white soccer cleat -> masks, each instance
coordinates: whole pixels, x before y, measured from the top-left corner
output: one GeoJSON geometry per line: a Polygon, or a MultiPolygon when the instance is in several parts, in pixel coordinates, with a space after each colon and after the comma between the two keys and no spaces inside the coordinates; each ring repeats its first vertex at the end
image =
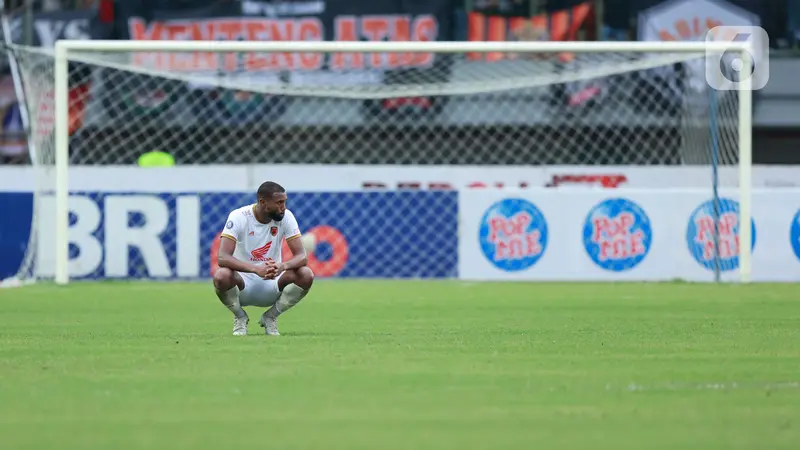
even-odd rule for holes
{"type": "Polygon", "coordinates": [[[277,326],[277,318],[268,317],[266,311],[261,317],[259,321],[259,325],[264,328],[267,335],[274,336],[280,336],[277,326]]]}
{"type": "Polygon", "coordinates": [[[247,326],[249,322],[249,318],[246,314],[245,316],[240,318],[236,317],[234,318],[233,335],[236,336],[247,336],[247,326]]]}

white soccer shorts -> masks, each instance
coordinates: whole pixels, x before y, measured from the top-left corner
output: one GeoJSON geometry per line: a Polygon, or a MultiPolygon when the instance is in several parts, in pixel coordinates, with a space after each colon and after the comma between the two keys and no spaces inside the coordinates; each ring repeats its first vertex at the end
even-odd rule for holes
{"type": "Polygon", "coordinates": [[[240,291],[239,296],[240,306],[271,307],[278,299],[280,295],[278,284],[278,280],[282,274],[280,274],[275,279],[269,280],[264,280],[257,275],[252,273],[239,273],[243,278],[245,286],[244,290],[240,291]]]}

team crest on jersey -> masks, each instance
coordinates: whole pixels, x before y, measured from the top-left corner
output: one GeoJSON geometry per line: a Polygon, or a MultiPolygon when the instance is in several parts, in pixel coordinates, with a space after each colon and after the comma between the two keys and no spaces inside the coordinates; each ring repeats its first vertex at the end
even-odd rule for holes
{"type": "Polygon", "coordinates": [[[228,229],[232,229],[234,224],[233,223],[233,222],[229,220],[226,225],[227,230],[228,229]]]}
{"type": "Polygon", "coordinates": [[[278,232],[278,227],[274,226],[272,226],[270,232],[272,236],[276,236],[278,232]]]}

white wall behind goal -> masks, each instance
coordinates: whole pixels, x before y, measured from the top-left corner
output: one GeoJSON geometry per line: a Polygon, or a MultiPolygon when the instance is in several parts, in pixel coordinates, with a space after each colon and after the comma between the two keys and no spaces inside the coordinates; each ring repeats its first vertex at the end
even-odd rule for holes
{"type": "MultiPolygon", "coordinates": [[[[712,190],[712,172],[709,166],[490,166],[346,165],[256,165],[200,165],[150,169],[144,169],[133,166],[70,166],[70,191],[141,192],[206,192],[253,191],[265,180],[276,180],[292,192],[328,192],[359,191],[365,188],[386,188],[457,189],[483,186],[496,188],[503,187],[590,186],[624,188],[695,188],[712,190]]],[[[753,166],[753,188],[774,187],[800,187],[800,166],[777,165],[771,166],[757,166],[753,166]]],[[[0,167],[0,192],[22,192],[34,190],[36,179],[33,167],[0,167]]],[[[739,168],[734,165],[719,168],[719,186],[738,187],[739,168]]]]}

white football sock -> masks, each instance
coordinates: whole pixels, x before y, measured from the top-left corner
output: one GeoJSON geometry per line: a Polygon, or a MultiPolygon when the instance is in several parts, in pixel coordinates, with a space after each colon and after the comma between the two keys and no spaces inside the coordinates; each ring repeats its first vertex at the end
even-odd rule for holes
{"type": "Polygon", "coordinates": [[[240,304],[239,297],[239,290],[238,286],[234,286],[234,287],[224,292],[217,290],[217,294],[220,299],[225,306],[233,313],[235,317],[240,318],[246,316],[246,315],[240,304]]]}
{"type": "Polygon", "coordinates": [[[301,288],[295,284],[291,283],[285,287],[273,308],[268,311],[268,315],[276,319],[281,314],[285,312],[294,306],[307,295],[308,291],[301,288]]]}

